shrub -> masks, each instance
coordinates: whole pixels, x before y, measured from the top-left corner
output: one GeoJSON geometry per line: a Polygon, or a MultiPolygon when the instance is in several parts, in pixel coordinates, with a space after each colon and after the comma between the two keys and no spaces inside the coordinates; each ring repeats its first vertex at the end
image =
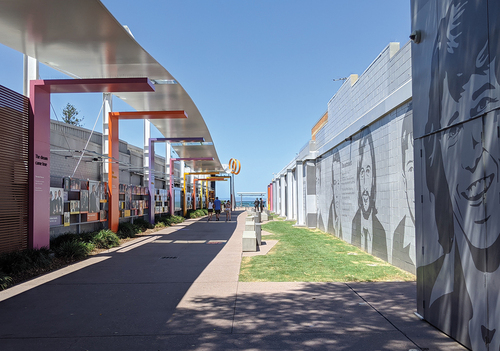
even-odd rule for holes
{"type": "Polygon", "coordinates": [[[135,236],[139,231],[135,225],[129,222],[123,222],[119,224],[119,228],[117,234],[119,238],[130,238],[135,237],[135,236]]]}
{"type": "Polygon", "coordinates": [[[203,217],[205,214],[202,209],[199,209],[193,212],[196,213],[196,218],[201,217],[203,217]]]}
{"type": "Polygon", "coordinates": [[[86,243],[93,243],[94,241],[95,236],[98,235],[98,232],[86,232],[75,236],[75,240],[80,241],[86,243]]]}
{"type": "Polygon", "coordinates": [[[171,223],[181,223],[185,221],[184,217],[180,216],[179,216],[173,215],[175,216],[171,216],[171,223]]]}
{"type": "Polygon", "coordinates": [[[185,221],[185,218],[181,216],[175,216],[177,215],[171,216],[172,215],[167,215],[159,218],[159,220],[155,223],[162,223],[166,225],[164,226],[171,226],[172,224],[181,223],[185,221]]]}
{"type": "Polygon", "coordinates": [[[158,221],[156,222],[154,227],[159,229],[160,228],[165,228],[167,226],[164,222],[158,221]]]}
{"type": "Polygon", "coordinates": [[[171,226],[173,223],[169,214],[168,216],[164,216],[160,217],[157,223],[163,223],[165,227],[166,226],[171,226]]]}
{"type": "Polygon", "coordinates": [[[135,219],[133,224],[140,229],[141,232],[145,231],[148,229],[152,229],[153,227],[150,223],[142,218],[137,218],[139,219],[135,219]]]}
{"type": "Polygon", "coordinates": [[[38,268],[45,268],[51,265],[52,259],[50,255],[50,251],[46,248],[39,249],[29,249],[7,253],[0,256],[0,271],[2,271],[6,274],[16,274],[25,271],[38,268]]]}
{"type": "MultiPolygon", "coordinates": [[[[79,235],[78,234],[68,233],[64,233],[66,234],[62,234],[50,240],[50,246],[52,250],[55,246],[56,247],[65,242],[72,241],[79,239],[79,235]]],[[[81,234],[84,235],[86,234],[81,234]]]]}
{"type": "Polygon", "coordinates": [[[0,290],[3,290],[7,288],[11,285],[12,281],[12,278],[4,273],[0,271],[0,290]]]}
{"type": "Polygon", "coordinates": [[[92,242],[95,246],[95,247],[103,249],[108,249],[119,245],[119,237],[112,231],[108,229],[106,229],[98,232],[94,237],[92,242]]]}
{"type": "Polygon", "coordinates": [[[90,243],[86,243],[76,239],[71,241],[65,241],[53,249],[56,257],[70,259],[82,259],[88,256],[89,253],[95,248],[94,244],[90,243]]]}
{"type": "Polygon", "coordinates": [[[188,210],[187,215],[186,213],[186,218],[195,218],[202,217],[208,214],[208,210],[204,209],[199,209],[195,210],[188,210]]]}

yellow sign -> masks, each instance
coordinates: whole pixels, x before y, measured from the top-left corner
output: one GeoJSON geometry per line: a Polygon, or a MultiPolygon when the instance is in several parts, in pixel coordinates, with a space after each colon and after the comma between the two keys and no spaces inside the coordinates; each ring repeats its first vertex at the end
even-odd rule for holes
{"type": "Polygon", "coordinates": [[[229,162],[229,172],[236,175],[239,174],[239,173],[241,169],[241,165],[239,160],[231,158],[229,162]]]}

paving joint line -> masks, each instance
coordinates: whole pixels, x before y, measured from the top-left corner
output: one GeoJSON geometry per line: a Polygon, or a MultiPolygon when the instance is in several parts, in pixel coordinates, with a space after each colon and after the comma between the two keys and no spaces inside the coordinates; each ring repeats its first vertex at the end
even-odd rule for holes
{"type": "Polygon", "coordinates": [[[369,306],[374,310],[381,316],[389,323],[399,332],[403,335],[420,350],[424,351],[425,350],[429,350],[426,348],[422,348],[405,333],[400,329],[393,323],[383,314],[376,308],[371,304],[364,298],[353,288],[347,283],[344,284],[350,289],[360,298],[369,306]]]}

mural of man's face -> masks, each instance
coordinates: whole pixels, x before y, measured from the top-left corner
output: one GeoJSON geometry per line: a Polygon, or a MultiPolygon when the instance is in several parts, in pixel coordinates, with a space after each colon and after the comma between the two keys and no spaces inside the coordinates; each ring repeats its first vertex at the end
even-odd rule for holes
{"type": "Polygon", "coordinates": [[[374,194],[371,194],[372,187],[373,183],[373,161],[371,156],[369,143],[366,143],[363,152],[359,174],[359,183],[361,196],[362,200],[362,210],[364,218],[367,219],[371,213],[371,206],[372,202],[371,199],[374,194]]]}
{"type": "MultiPolygon", "coordinates": [[[[443,132],[440,141],[445,173],[453,206],[454,216],[467,237],[475,247],[482,248],[490,246],[496,239],[500,230],[500,216],[493,211],[499,203],[499,192],[500,188],[498,184],[499,168],[499,149],[498,140],[489,136],[487,141],[483,139],[483,129],[489,134],[498,127],[493,126],[492,118],[484,119],[489,125],[483,125],[483,119],[479,118],[464,124],[456,125],[443,132]],[[487,229],[496,235],[486,235],[487,229]]],[[[448,84],[444,85],[443,107],[441,115],[441,126],[446,127],[458,120],[466,120],[484,111],[492,99],[492,92],[496,90],[496,95],[500,94],[500,86],[490,84],[489,75],[473,75],[469,81],[464,87],[465,91],[457,103],[448,94],[448,84]]]]}
{"type": "Polygon", "coordinates": [[[341,189],[341,166],[340,162],[333,162],[332,169],[332,180],[334,203],[334,213],[337,218],[339,214],[340,205],[341,189]]]}
{"type": "Polygon", "coordinates": [[[413,144],[412,138],[410,135],[407,142],[407,148],[404,150],[405,154],[405,161],[403,166],[404,172],[403,177],[405,185],[405,189],[408,206],[411,218],[413,223],[415,222],[414,217],[415,198],[414,191],[414,167],[413,144]]]}
{"type": "Polygon", "coordinates": [[[320,190],[321,182],[321,167],[320,163],[317,163],[316,166],[316,190],[318,191],[320,190]]]}

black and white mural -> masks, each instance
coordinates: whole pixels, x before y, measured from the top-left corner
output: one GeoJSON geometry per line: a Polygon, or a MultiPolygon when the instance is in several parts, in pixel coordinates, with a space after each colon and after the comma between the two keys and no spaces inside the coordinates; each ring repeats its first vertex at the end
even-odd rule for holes
{"type": "Polygon", "coordinates": [[[328,232],[333,234],[339,238],[343,239],[342,231],[341,212],[341,186],[342,182],[341,169],[342,166],[338,149],[335,149],[332,154],[332,170],[331,177],[332,175],[331,184],[332,190],[331,203],[329,206],[329,212],[327,230],[328,232]]]}
{"type": "Polygon", "coordinates": [[[412,104],[411,102],[390,113],[341,144],[316,159],[316,199],[318,228],[324,230],[360,248],[365,251],[408,271],[414,273],[415,269],[414,193],[412,104]]]}
{"type": "Polygon", "coordinates": [[[415,180],[416,198],[415,217],[417,236],[417,265],[418,311],[431,323],[473,350],[500,350],[500,186],[498,181],[500,160],[498,115],[500,111],[500,44],[500,0],[412,0],[412,28],[422,33],[422,43],[412,45],[415,161],[415,180]]]}
{"type": "Polygon", "coordinates": [[[369,129],[366,129],[359,141],[358,149],[356,178],[358,203],[358,208],[352,221],[351,242],[367,252],[387,261],[387,243],[385,230],[377,216],[376,197],[377,199],[377,167],[373,142],[371,133],[369,129]]]}

